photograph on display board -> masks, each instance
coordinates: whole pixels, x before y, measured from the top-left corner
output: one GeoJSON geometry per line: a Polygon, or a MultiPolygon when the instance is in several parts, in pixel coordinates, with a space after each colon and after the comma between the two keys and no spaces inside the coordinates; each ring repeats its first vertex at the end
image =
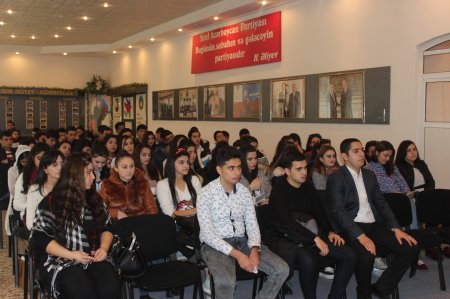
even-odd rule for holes
{"type": "Polygon", "coordinates": [[[174,91],[162,91],[158,92],[158,118],[161,119],[174,119],[174,91]]]}
{"type": "Polygon", "coordinates": [[[146,120],[147,104],[146,105],[147,99],[147,95],[145,94],[137,94],[136,97],[136,123],[137,125],[142,124],[146,124],[146,120]]]}
{"type": "Polygon", "coordinates": [[[193,88],[191,89],[183,89],[179,91],[179,118],[184,118],[182,119],[188,118],[197,119],[198,111],[197,107],[198,101],[197,102],[198,96],[198,90],[197,88],[193,88]]]}
{"type": "Polygon", "coordinates": [[[261,87],[259,82],[253,82],[251,83],[239,83],[233,85],[233,118],[254,118],[260,119],[261,115],[261,87]]]}
{"type": "Polygon", "coordinates": [[[298,118],[305,119],[305,78],[286,78],[286,79],[274,80],[271,83],[271,117],[280,119],[287,118],[298,118]]]}
{"type": "Polygon", "coordinates": [[[120,96],[115,96],[113,99],[113,120],[113,124],[115,124],[118,122],[122,121],[122,101],[120,96]]]}
{"type": "Polygon", "coordinates": [[[204,88],[204,115],[206,119],[211,118],[209,119],[220,118],[226,118],[226,102],[225,85],[220,85],[218,86],[208,86],[204,88]]]}
{"type": "Polygon", "coordinates": [[[134,98],[132,97],[124,97],[123,100],[123,106],[122,104],[123,112],[123,119],[134,119],[134,98]]]}
{"type": "Polygon", "coordinates": [[[112,122],[110,111],[111,103],[111,97],[106,95],[95,95],[89,94],[88,102],[89,112],[88,116],[89,122],[89,127],[95,135],[98,131],[98,125],[106,125],[110,127],[112,122]]]}
{"type": "Polygon", "coordinates": [[[359,72],[354,72],[324,75],[319,77],[319,118],[332,119],[338,118],[347,119],[363,119],[364,99],[364,71],[359,72]]]}

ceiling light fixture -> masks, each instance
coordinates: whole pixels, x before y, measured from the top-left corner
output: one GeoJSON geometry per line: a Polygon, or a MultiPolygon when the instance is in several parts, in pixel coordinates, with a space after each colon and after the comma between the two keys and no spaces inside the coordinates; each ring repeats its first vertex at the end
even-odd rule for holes
{"type": "Polygon", "coordinates": [[[152,41],[155,41],[155,38],[151,37],[150,40],[150,41],[154,42],[152,41]]]}
{"type": "Polygon", "coordinates": [[[2,21],[0,21],[0,25],[3,26],[5,23],[2,21]]]}
{"type": "Polygon", "coordinates": [[[15,52],[16,55],[19,55],[21,53],[19,52],[15,52]]]}
{"type": "Polygon", "coordinates": [[[13,12],[10,8],[9,10],[7,10],[8,15],[9,14],[13,14],[13,12]]]}
{"type": "Polygon", "coordinates": [[[89,19],[88,16],[83,16],[82,19],[86,21],[89,19]]]}
{"type": "Polygon", "coordinates": [[[111,53],[116,54],[118,52],[115,50],[111,53]]]}
{"type": "Polygon", "coordinates": [[[59,38],[60,37],[57,33],[56,35],[55,33],[54,38],[59,38]]]}
{"type": "Polygon", "coordinates": [[[182,32],[183,30],[184,29],[180,28],[179,27],[178,32],[182,32]]]}
{"type": "Polygon", "coordinates": [[[103,5],[103,7],[108,8],[109,6],[109,5],[106,1],[103,5]]]}
{"type": "Polygon", "coordinates": [[[33,35],[32,34],[31,39],[35,40],[33,39],[36,39],[36,37],[37,36],[33,35]]]}
{"type": "Polygon", "coordinates": [[[216,21],[220,19],[219,18],[218,16],[214,16],[214,18],[212,18],[216,21]]]}
{"type": "Polygon", "coordinates": [[[68,31],[72,30],[72,27],[71,26],[67,26],[66,28],[68,31]]]}
{"type": "Polygon", "coordinates": [[[261,1],[261,3],[263,6],[267,5],[267,1],[261,1]]]}
{"type": "Polygon", "coordinates": [[[17,37],[13,34],[12,33],[10,37],[12,38],[14,38],[17,37]]]}
{"type": "Polygon", "coordinates": [[[67,52],[64,52],[63,55],[66,56],[67,56],[67,52]]]}
{"type": "Polygon", "coordinates": [[[130,48],[130,49],[134,47],[131,45],[129,45],[128,48],[130,48]]]}

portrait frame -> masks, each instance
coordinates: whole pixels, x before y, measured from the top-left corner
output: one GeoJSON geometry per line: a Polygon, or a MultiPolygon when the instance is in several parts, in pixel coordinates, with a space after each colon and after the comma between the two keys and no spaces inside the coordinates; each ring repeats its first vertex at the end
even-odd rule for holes
{"type": "Polygon", "coordinates": [[[271,121],[285,122],[300,120],[306,120],[306,76],[300,76],[298,77],[290,77],[270,80],[270,117],[271,121]]]}
{"type": "Polygon", "coordinates": [[[122,106],[123,120],[134,120],[135,118],[135,108],[134,97],[132,96],[125,96],[123,97],[122,98],[122,106]]]}
{"type": "Polygon", "coordinates": [[[225,120],[227,116],[227,106],[226,89],[226,85],[225,84],[221,85],[212,85],[203,87],[203,120],[225,120]]]}
{"type": "Polygon", "coordinates": [[[185,120],[198,120],[198,88],[196,87],[194,88],[186,88],[178,90],[178,119],[185,120]]]}
{"type": "Polygon", "coordinates": [[[363,120],[364,116],[365,100],[365,87],[364,70],[358,71],[343,72],[320,75],[319,80],[318,119],[349,119],[363,120]]]}
{"type": "Polygon", "coordinates": [[[174,96],[175,94],[173,90],[168,90],[164,91],[159,91],[157,101],[158,99],[158,119],[163,120],[174,120],[175,118],[175,105],[174,96]]]}
{"type": "Polygon", "coordinates": [[[262,96],[261,81],[255,81],[251,82],[241,82],[233,84],[233,96],[232,119],[242,121],[242,120],[257,121],[261,121],[262,109],[262,96]]]}

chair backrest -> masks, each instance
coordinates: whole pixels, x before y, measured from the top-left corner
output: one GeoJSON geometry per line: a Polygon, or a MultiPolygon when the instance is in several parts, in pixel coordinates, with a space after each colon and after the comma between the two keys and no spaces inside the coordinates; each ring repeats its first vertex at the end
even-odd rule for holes
{"type": "Polygon", "coordinates": [[[122,240],[128,240],[133,232],[135,233],[137,240],[140,244],[140,248],[146,260],[153,260],[167,257],[178,250],[178,246],[175,221],[169,216],[156,214],[157,215],[143,215],[127,217],[122,219],[117,222],[117,233],[122,240]]]}
{"type": "Polygon", "coordinates": [[[446,189],[437,189],[433,190],[427,190],[423,191],[418,194],[416,203],[418,218],[419,222],[428,224],[433,225],[450,225],[450,190],[446,189]]]}
{"type": "Polygon", "coordinates": [[[255,208],[258,223],[259,225],[262,243],[268,246],[270,246],[271,234],[273,233],[272,228],[272,212],[270,206],[271,205],[266,204],[255,208]]]}
{"type": "Polygon", "coordinates": [[[384,197],[391,209],[395,216],[397,221],[401,227],[409,226],[412,222],[412,213],[411,204],[409,198],[405,194],[399,193],[383,193],[384,197]]]}

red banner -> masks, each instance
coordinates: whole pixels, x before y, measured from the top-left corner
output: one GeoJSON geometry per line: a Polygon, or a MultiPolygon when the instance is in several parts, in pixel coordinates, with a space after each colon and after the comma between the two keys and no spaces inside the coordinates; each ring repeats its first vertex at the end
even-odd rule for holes
{"type": "Polygon", "coordinates": [[[191,72],[192,74],[214,71],[271,63],[281,61],[281,12],[276,12],[270,14],[206,32],[193,36],[192,51],[192,63],[191,72]]]}

